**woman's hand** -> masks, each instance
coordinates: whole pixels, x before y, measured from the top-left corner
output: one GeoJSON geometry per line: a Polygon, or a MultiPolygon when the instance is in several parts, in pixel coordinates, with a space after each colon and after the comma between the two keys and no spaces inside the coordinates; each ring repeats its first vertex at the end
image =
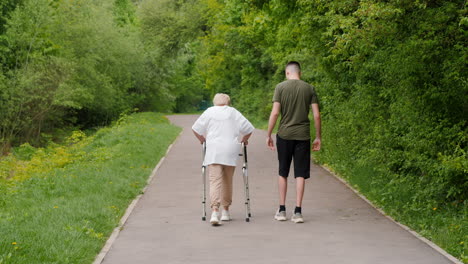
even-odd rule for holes
{"type": "Polygon", "coordinates": [[[250,137],[252,133],[249,134],[244,136],[243,137],[241,141],[241,143],[244,143],[244,145],[248,145],[248,140],[250,137]]]}
{"type": "Polygon", "coordinates": [[[201,142],[199,143],[202,144],[205,142],[206,142],[206,140],[204,136],[199,134],[193,130],[192,130],[197,139],[201,142]]]}
{"type": "Polygon", "coordinates": [[[201,136],[198,138],[200,142],[200,144],[204,144],[202,143],[206,142],[206,140],[204,136],[201,136]]]}

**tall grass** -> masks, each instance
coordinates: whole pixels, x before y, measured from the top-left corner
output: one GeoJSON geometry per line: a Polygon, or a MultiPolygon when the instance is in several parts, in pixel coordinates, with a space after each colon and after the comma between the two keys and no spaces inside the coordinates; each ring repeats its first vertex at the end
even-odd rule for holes
{"type": "Polygon", "coordinates": [[[141,191],[153,168],[164,154],[169,144],[174,141],[181,129],[171,125],[162,115],[152,113],[143,113],[122,117],[113,127],[100,129],[93,137],[87,137],[80,133],[75,133],[65,146],[52,146],[46,149],[34,149],[26,145],[18,150],[16,156],[7,157],[0,162],[0,176],[0,210],[0,263],[23,263],[28,264],[45,263],[91,263],[104,244],[107,238],[118,223],[128,205],[141,191]]]}
{"type": "MultiPolygon", "coordinates": [[[[428,201],[424,204],[419,204],[414,201],[413,194],[418,186],[412,183],[408,179],[388,181],[388,177],[377,171],[371,166],[346,162],[353,159],[348,152],[333,153],[333,158],[330,154],[329,149],[336,149],[333,144],[343,144],[343,142],[331,142],[325,137],[322,142],[322,151],[313,154],[314,160],[324,165],[337,173],[374,204],[383,210],[396,220],[406,225],[442,248],[459,259],[464,263],[468,263],[468,200],[457,201],[441,204],[433,204],[428,201]],[[331,164],[324,163],[327,160],[332,160],[331,164]]],[[[263,129],[267,129],[268,125],[267,121],[259,118],[249,118],[256,128],[263,129]]],[[[311,139],[315,139],[315,129],[311,120],[311,139]]],[[[308,119],[313,120],[312,114],[308,119]]],[[[279,119],[276,127],[278,127],[279,119]]]]}
{"type": "Polygon", "coordinates": [[[347,181],[351,185],[367,198],[375,205],[397,221],[406,225],[459,259],[464,263],[468,263],[468,201],[456,201],[449,203],[434,205],[429,201],[425,204],[415,204],[413,196],[416,186],[408,180],[406,181],[386,181],[385,176],[378,172],[373,167],[358,165],[352,165],[344,166],[344,162],[335,164],[325,164],[327,167],[331,168],[347,181]]]}

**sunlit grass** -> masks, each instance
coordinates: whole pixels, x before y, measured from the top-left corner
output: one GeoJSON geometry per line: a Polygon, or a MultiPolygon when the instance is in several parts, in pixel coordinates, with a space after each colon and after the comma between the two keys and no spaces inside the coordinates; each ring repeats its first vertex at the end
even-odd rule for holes
{"type": "Polygon", "coordinates": [[[355,188],[367,198],[375,205],[380,208],[387,214],[397,221],[409,227],[459,259],[468,264],[468,257],[467,253],[468,245],[468,201],[455,201],[450,203],[435,205],[429,203],[425,204],[416,203],[412,199],[415,185],[408,183],[391,183],[385,182],[385,178],[370,167],[362,166],[354,166],[354,168],[349,170],[341,168],[341,175],[355,188]]]}
{"type": "Polygon", "coordinates": [[[163,116],[152,113],[143,113],[122,118],[114,127],[101,129],[92,138],[79,138],[72,144],[36,151],[29,161],[19,161],[24,171],[18,174],[10,173],[13,177],[8,180],[0,180],[0,263],[91,263],[102,247],[112,231],[117,225],[129,203],[141,192],[153,168],[165,153],[168,146],[178,135],[180,129],[169,124],[163,116]],[[36,166],[28,168],[28,164],[36,158],[36,166]],[[40,160],[49,167],[41,168],[40,160]]]}

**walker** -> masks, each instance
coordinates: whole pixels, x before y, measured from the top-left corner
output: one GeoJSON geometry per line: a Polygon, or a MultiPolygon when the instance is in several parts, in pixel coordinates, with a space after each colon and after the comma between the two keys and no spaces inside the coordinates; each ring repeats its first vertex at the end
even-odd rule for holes
{"type": "MultiPolygon", "coordinates": [[[[246,216],[245,221],[249,223],[251,215],[250,208],[250,198],[249,194],[248,173],[247,147],[243,142],[242,147],[243,153],[240,153],[239,156],[243,156],[243,163],[242,170],[244,186],[246,216]]],[[[206,167],[203,163],[205,158],[206,150],[206,143],[204,141],[202,149],[202,179],[203,183],[202,206],[202,221],[206,221],[206,167]]]]}

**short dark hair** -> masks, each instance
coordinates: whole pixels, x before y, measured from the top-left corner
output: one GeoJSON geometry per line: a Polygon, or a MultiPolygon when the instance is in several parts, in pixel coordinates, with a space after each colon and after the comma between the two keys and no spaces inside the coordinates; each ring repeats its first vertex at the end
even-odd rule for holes
{"type": "Polygon", "coordinates": [[[293,69],[294,67],[297,71],[298,69],[298,72],[301,72],[301,67],[299,62],[295,61],[289,61],[286,66],[285,68],[288,68],[289,66],[293,66],[293,69]]]}

